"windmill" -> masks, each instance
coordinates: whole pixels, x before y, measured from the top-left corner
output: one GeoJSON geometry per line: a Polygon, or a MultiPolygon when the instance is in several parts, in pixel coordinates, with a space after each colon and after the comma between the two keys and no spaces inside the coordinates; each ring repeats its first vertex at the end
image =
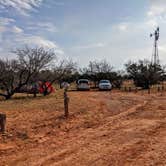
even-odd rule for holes
{"type": "Polygon", "coordinates": [[[159,60],[158,47],[159,33],[159,28],[158,26],[154,33],[152,33],[151,32],[150,37],[154,37],[154,43],[152,56],[152,60],[151,61],[152,65],[156,66],[157,65],[159,64],[159,60]]]}

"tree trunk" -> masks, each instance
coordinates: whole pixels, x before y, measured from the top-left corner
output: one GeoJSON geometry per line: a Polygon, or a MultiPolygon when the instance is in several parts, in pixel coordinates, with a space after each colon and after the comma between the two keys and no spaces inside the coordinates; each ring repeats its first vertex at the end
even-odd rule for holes
{"type": "Polygon", "coordinates": [[[6,114],[0,114],[0,132],[3,133],[5,132],[5,128],[6,120],[6,114]]]}
{"type": "Polygon", "coordinates": [[[35,98],[37,97],[37,93],[35,91],[33,94],[34,99],[35,98]]]}
{"type": "Polygon", "coordinates": [[[62,84],[63,83],[59,82],[59,88],[62,89],[63,87],[62,88],[62,84]]]}
{"type": "Polygon", "coordinates": [[[11,99],[11,97],[15,94],[16,90],[10,90],[12,91],[8,92],[6,96],[5,95],[6,100],[11,99]]]}
{"type": "Polygon", "coordinates": [[[5,96],[6,101],[7,100],[11,99],[11,96],[13,95],[9,94],[5,96]]]}
{"type": "Polygon", "coordinates": [[[35,99],[37,97],[37,93],[38,89],[37,88],[37,84],[35,83],[33,87],[33,95],[35,99]]]}
{"type": "Polygon", "coordinates": [[[11,99],[11,96],[14,94],[0,94],[0,96],[4,97],[6,100],[11,99]]]}
{"type": "Polygon", "coordinates": [[[49,93],[48,94],[48,89],[46,88],[43,93],[43,96],[47,96],[49,93]]]}

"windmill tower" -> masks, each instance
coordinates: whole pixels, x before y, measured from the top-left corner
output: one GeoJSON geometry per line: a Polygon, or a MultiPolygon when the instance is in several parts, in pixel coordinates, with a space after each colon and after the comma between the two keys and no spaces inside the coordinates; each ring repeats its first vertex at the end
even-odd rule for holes
{"type": "Polygon", "coordinates": [[[159,28],[158,26],[154,33],[152,33],[151,32],[150,37],[154,37],[154,43],[152,55],[152,60],[151,61],[152,65],[156,66],[157,65],[159,64],[159,60],[158,47],[159,33],[159,28]]]}

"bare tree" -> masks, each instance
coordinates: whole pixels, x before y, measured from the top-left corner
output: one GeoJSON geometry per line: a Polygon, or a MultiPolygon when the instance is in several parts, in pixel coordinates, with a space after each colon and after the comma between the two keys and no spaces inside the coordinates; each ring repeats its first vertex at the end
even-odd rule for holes
{"type": "Polygon", "coordinates": [[[73,74],[76,72],[77,72],[77,63],[73,62],[73,60],[69,59],[71,60],[61,60],[58,65],[54,68],[54,76],[56,80],[60,83],[62,82],[60,81],[68,81],[69,79],[72,75],[73,74]]]}
{"type": "Polygon", "coordinates": [[[43,95],[45,96],[49,94],[49,90],[53,83],[57,82],[57,84],[58,82],[60,86],[63,81],[68,81],[77,70],[77,64],[70,59],[71,60],[62,60],[53,65],[54,66],[50,69],[52,70],[44,70],[40,72],[38,80],[40,80],[42,83],[41,88],[42,86],[43,91],[43,95]],[[49,82],[49,86],[45,84],[47,83],[45,82],[49,82]]]}
{"type": "Polygon", "coordinates": [[[93,74],[96,73],[106,73],[111,72],[113,68],[106,60],[101,60],[103,61],[90,61],[88,67],[89,72],[93,74]]]}
{"type": "MultiPolygon", "coordinates": [[[[14,89],[15,85],[14,86],[14,82],[16,75],[14,74],[18,73],[18,62],[15,60],[0,60],[0,85],[1,91],[0,96],[2,96],[6,98],[7,99],[9,99],[13,92],[12,89],[14,89]]],[[[17,82],[18,84],[18,79],[17,82]]]]}
{"type": "Polygon", "coordinates": [[[83,68],[83,70],[81,70],[81,71],[83,75],[84,76],[94,81],[95,85],[95,87],[97,86],[98,82],[102,79],[109,79],[110,73],[112,73],[113,68],[106,60],[102,60],[100,61],[90,61],[88,66],[87,68],[83,68]]]}
{"type": "Polygon", "coordinates": [[[30,80],[37,76],[38,73],[43,69],[45,69],[49,67],[55,56],[54,52],[50,50],[46,50],[43,48],[32,48],[26,47],[21,49],[17,49],[17,50],[13,52],[17,55],[17,59],[13,60],[0,60],[0,85],[1,91],[0,96],[2,96],[6,98],[6,99],[10,99],[12,95],[20,90],[23,86],[27,85],[30,80]]]}

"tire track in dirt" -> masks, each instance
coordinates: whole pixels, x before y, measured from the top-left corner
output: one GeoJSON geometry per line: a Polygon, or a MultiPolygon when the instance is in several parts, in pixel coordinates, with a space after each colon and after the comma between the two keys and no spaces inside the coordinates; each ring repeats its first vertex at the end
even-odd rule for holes
{"type": "MultiPolygon", "coordinates": [[[[37,121],[33,121],[31,132],[32,136],[24,143],[19,142],[17,151],[12,150],[15,154],[6,153],[6,157],[9,161],[5,160],[5,152],[2,160],[5,165],[16,165],[20,166],[29,165],[34,166],[43,165],[62,165],[66,166],[71,165],[121,165],[146,165],[155,163],[157,165],[160,161],[162,165],[164,162],[162,158],[165,153],[166,147],[162,145],[165,141],[166,135],[164,131],[166,126],[164,121],[166,117],[164,113],[165,108],[163,97],[140,96],[135,94],[114,94],[90,92],[91,93],[70,94],[72,98],[70,105],[71,116],[66,122],[64,119],[54,120],[54,118],[58,117],[59,113],[44,114],[42,120],[46,119],[43,126],[41,120],[37,121]],[[155,110],[160,108],[158,117],[155,110]],[[151,158],[154,154],[155,158],[151,158]],[[45,118],[44,115],[48,115],[45,118]],[[57,124],[60,127],[56,127],[57,124]],[[78,103],[75,102],[77,99],[78,103]]],[[[13,118],[11,122],[15,122],[13,118]]],[[[43,110],[39,115],[44,112],[43,110]]]]}
{"type": "MultiPolygon", "coordinates": [[[[130,114],[134,112],[141,107],[142,107],[147,104],[146,100],[143,104],[139,104],[122,113],[121,113],[118,115],[112,116],[114,117],[109,118],[109,121],[107,118],[107,123],[102,126],[102,127],[100,126],[99,128],[92,130],[89,139],[86,143],[84,141],[83,145],[79,145],[79,147],[74,149],[71,152],[70,147],[68,151],[67,148],[65,151],[63,150],[55,153],[51,155],[49,155],[44,158],[43,158],[38,162],[33,165],[34,166],[42,165],[40,166],[49,165],[63,165],[64,160],[67,160],[71,158],[71,156],[76,155],[74,154],[80,153],[80,147],[84,147],[90,144],[88,142],[93,142],[91,140],[91,139],[93,140],[95,135],[95,137],[102,137],[95,134],[99,132],[97,131],[104,131],[109,128],[108,127],[108,126],[112,126],[113,122],[115,125],[114,121],[118,120],[122,120],[122,118],[124,118],[130,114]]],[[[91,162],[87,165],[92,165],[96,163],[94,162],[99,162],[97,161],[103,158],[101,157],[98,158],[100,159],[94,159],[96,160],[91,162]]],[[[84,134],[84,132],[80,135],[83,135],[78,137],[84,137],[87,133],[87,131],[86,130],[84,134]]],[[[104,107],[103,106],[103,101],[102,103],[102,108],[106,108],[104,107]]],[[[95,149],[94,152],[96,153],[95,149]]],[[[118,122],[119,121],[115,122],[118,123],[118,122]]],[[[104,138],[106,135],[105,133],[105,135],[104,138]]]]}
{"type": "MultiPolygon", "coordinates": [[[[127,144],[126,148],[126,144],[120,148],[119,148],[117,152],[114,148],[114,153],[112,153],[112,156],[116,156],[116,158],[121,158],[121,161],[115,161],[113,158],[112,160],[108,159],[108,156],[110,156],[110,150],[106,151],[104,155],[100,154],[98,158],[97,156],[96,152],[94,149],[95,154],[96,154],[94,158],[98,159],[93,160],[93,155],[92,155],[91,159],[92,161],[85,162],[86,165],[97,165],[100,163],[98,162],[110,164],[112,163],[113,165],[117,162],[118,165],[123,165],[124,162],[128,163],[128,164],[133,162],[134,164],[135,165],[139,165],[144,163],[142,162],[141,161],[141,157],[147,153],[151,147],[149,144],[150,141],[154,143],[154,140],[151,140],[151,136],[152,138],[161,132],[157,129],[165,129],[164,125],[160,123],[153,124],[155,125],[150,125],[148,129],[144,135],[144,139],[140,140],[136,140],[127,144]],[[138,160],[137,162],[135,162],[136,158],[140,159],[140,163],[138,164],[138,160]],[[120,156],[125,156],[125,158],[124,158],[120,156]]],[[[105,139],[105,137],[109,136],[109,134],[107,130],[110,129],[110,125],[117,125],[118,122],[128,119],[131,115],[139,110],[140,111],[145,111],[141,109],[146,106],[146,105],[150,103],[150,101],[146,101],[142,104],[139,104],[130,109],[125,112],[119,114],[109,118],[110,122],[96,129],[97,131],[93,130],[90,135],[92,136],[87,142],[85,140],[84,145],[85,147],[85,142],[86,142],[88,146],[89,146],[88,142],[93,142],[92,140],[96,138],[101,138],[102,135],[105,139]],[[95,133],[99,133],[98,131],[100,131],[104,132],[105,130],[105,134],[101,135],[101,132],[100,133],[99,135],[95,133]],[[116,124],[115,123],[116,120],[116,124]]],[[[59,154],[57,152],[55,157],[52,156],[51,159],[53,158],[55,159],[51,161],[51,163],[49,158],[47,158],[47,162],[54,165],[67,165],[67,161],[68,162],[71,163],[74,158],[74,156],[72,155],[79,154],[82,152],[78,149],[76,149],[75,152],[70,153],[70,151],[68,151],[64,152],[68,154],[68,155],[60,160],[56,160],[56,159],[59,154]]],[[[87,133],[86,132],[81,134],[87,134],[87,133]]],[[[113,134],[117,135],[116,132],[113,134]]],[[[81,164],[81,161],[77,162],[79,163],[80,162],[81,164]]],[[[112,128],[116,128],[115,126],[112,128]]],[[[95,143],[94,148],[96,145],[95,143]]],[[[81,147],[81,146],[82,145],[78,146],[81,147]]]]}

